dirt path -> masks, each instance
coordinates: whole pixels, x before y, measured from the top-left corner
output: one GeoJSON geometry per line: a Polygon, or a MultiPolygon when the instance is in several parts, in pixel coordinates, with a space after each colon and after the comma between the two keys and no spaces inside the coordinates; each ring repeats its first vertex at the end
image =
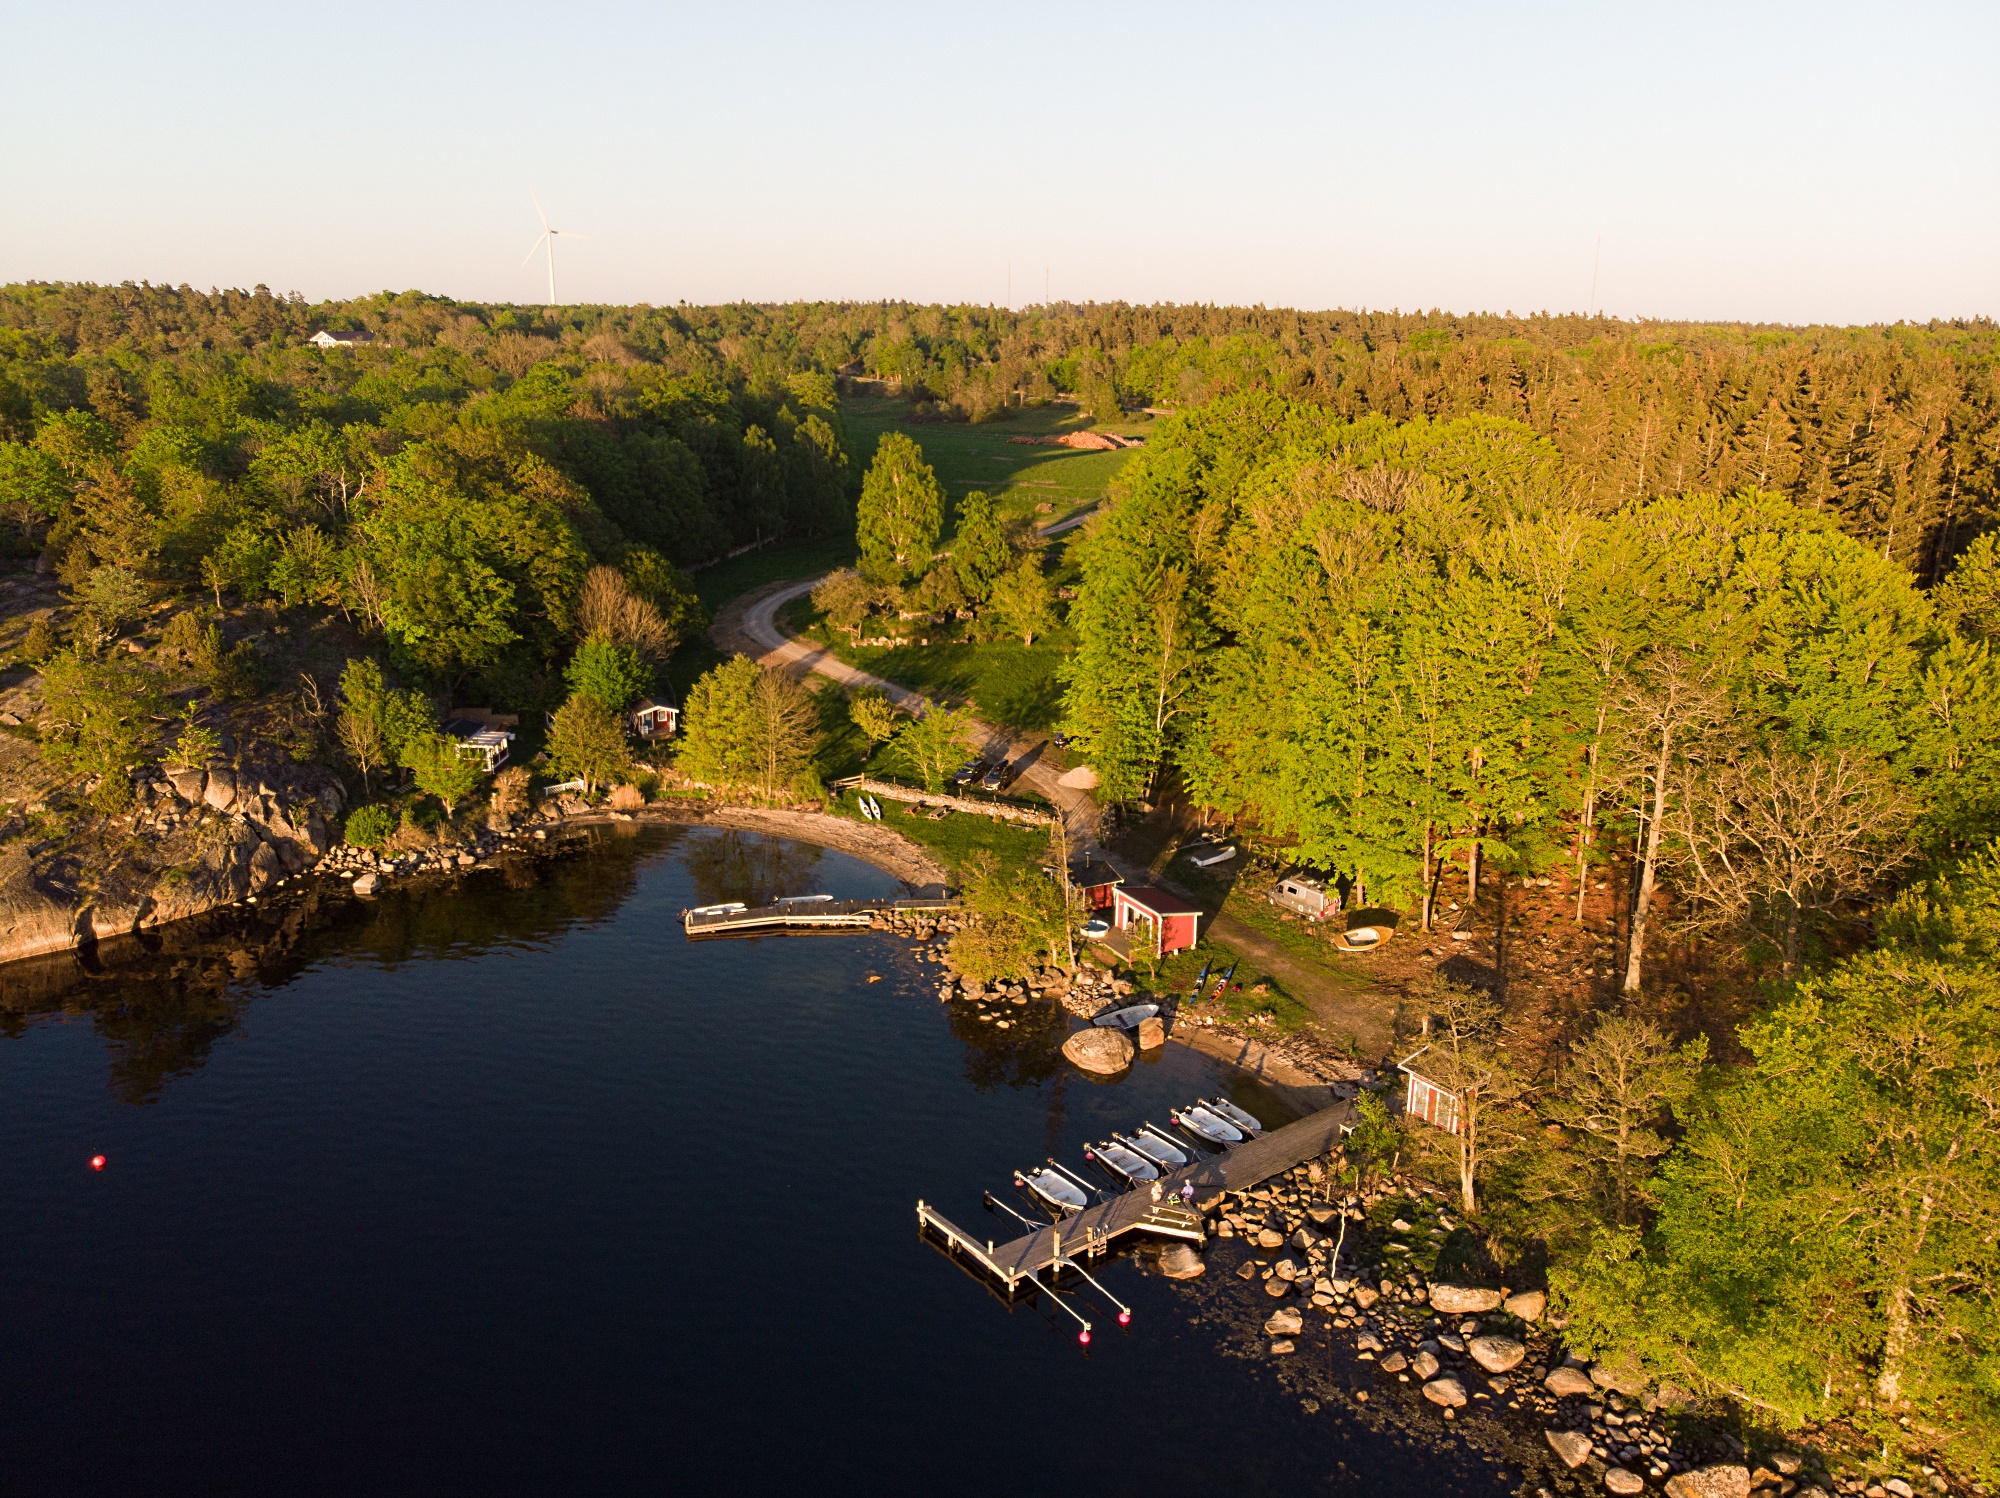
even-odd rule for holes
{"type": "Polygon", "coordinates": [[[1332,1039],[1352,1038],[1361,1056],[1381,1057],[1393,1041],[1393,1017],[1397,998],[1362,972],[1349,978],[1320,971],[1288,952],[1284,947],[1228,914],[1211,916],[1205,931],[1208,939],[1226,946],[1275,978],[1289,995],[1310,1009],[1318,1026],[1332,1039]]]}
{"type": "MultiPolygon", "coordinates": [[[[808,592],[822,579],[818,577],[769,585],[730,601],[719,610],[708,634],[719,650],[747,655],[763,664],[813,672],[852,689],[868,687],[879,689],[905,711],[916,711],[924,700],[920,694],[841,661],[823,647],[787,634],[777,622],[777,611],[808,592]]],[[[1061,810],[1073,834],[1088,844],[1095,844],[1099,810],[1088,791],[1060,785],[1059,772],[1039,758],[1049,745],[1046,735],[1022,736],[975,720],[974,729],[986,758],[1002,757],[1021,766],[1018,781],[1061,810]]]]}

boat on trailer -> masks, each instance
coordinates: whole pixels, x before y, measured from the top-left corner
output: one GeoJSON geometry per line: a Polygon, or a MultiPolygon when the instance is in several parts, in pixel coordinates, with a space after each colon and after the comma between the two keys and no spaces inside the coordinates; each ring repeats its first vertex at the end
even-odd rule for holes
{"type": "Polygon", "coordinates": [[[1086,1147],[1085,1157],[1096,1161],[1129,1187],[1160,1179],[1161,1172],[1158,1166],[1143,1155],[1118,1142],[1114,1136],[1113,1140],[1086,1147]]]}
{"type": "Polygon", "coordinates": [[[1203,1143],[1219,1149],[1224,1149],[1243,1140],[1244,1134],[1231,1122],[1198,1103],[1185,1109],[1169,1112],[1170,1119],[1179,1127],[1203,1143]]]}
{"type": "Polygon", "coordinates": [[[1015,1172],[1015,1183],[1026,1190],[1039,1203],[1059,1217],[1067,1213],[1083,1211],[1089,1200],[1080,1188],[1052,1167],[1037,1167],[1029,1170],[1015,1172]]]}
{"type": "Polygon", "coordinates": [[[1247,1134],[1260,1135],[1264,1132],[1264,1127],[1259,1120],[1245,1110],[1221,1097],[1200,1100],[1202,1105],[1225,1119],[1247,1134]]]}
{"type": "Polygon", "coordinates": [[[1113,1135],[1115,1139],[1154,1162],[1163,1169],[1177,1169],[1191,1163],[1191,1156],[1185,1144],[1148,1124],[1132,1135],[1113,1135]]]}

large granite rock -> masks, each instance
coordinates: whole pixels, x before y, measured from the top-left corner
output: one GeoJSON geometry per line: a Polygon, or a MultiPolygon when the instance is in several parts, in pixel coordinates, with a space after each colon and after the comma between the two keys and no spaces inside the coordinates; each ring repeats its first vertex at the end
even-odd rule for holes
{"type": "Polygon", "coordinates": [[[1546,1309],[1547,1297],[1545,1292],[1536,1290],[1518,1292],[1506,1297],[1502,1304],[1502,1309],[1523,1321],[1532,1323],[1538,1320],[1546,1309]]]}
{"type": "Polygon", "coordinates": [[[1744,1465],[1720,1464],[1692,1470],[1672,1477],[1666,1484],[1667,1498],[1747,1498],[1750,1491],[1750,1474],[1744,1465]]]}
{"type": "Polygon", "coordinates": [[[1190,1280],[1199,1278],[1205,1273],[1206,1264],[1187,1243],[1172,1243],[1162,1250],[1158,1261],[1160,1273],[1167,1278],[1175,1280],[1190,1280]]]}
{"type": "Polygon", "coordinates": [[[1544,1380],[1545,1388],[1559,1397],[1586,1395],[1594,1393],[1596,1387],[1583,1369],[1566,1365],[1554,1368],[1544,1380]]]}
{"type": "Polygon", "coordinates": [[[1062,1053],[1071,1063],[1088,1072],[1104,1075],[1114,1075],[1130,1065],[1135,1053],[1132,1041],[1121,1031],[1110,1027],[1089,1026],[1072,1034],[1062,1047],[1062,1053]]]}
{"type": "Polygon", "coordinates": [[[1526,1349],[1522,1343],[1514,1339],[1497,1335],[1486,1335],[1473,1338],[1467,1349],[1470,1356],[1480,1367],[1489,1373],[1505,1373],[1519,1365],[1525,1356],[1526,1349]]]}
{"type": "Polygon", "coordinates": [[[1574,1469],[1586,1462],[1592,1454],[1591,1441],[1587,1435],[1576,1431],[1546,1430],[1545,1436],[1552,1450],[1568,1469],[1574,1469]]]}
{"type": "Polygon", "coordinates": [[[1166,1037],[1164,1022],[1156,1015],[1142,1020],[1137,1028],[1137,1044],[1139,1049],[1143,1050],[1159,1048],[1164,1045],[1166,1037]]]}
{"type": "Polygon", "coordinates": [[[1438,1283],[1432,1283],[1429,1288],[1430,1303],[1435,1310],[1448,1315],[1474,1314],[1488,1312],[1499,1308],[1503,1298],[1500,1291],[1438,1283]]]}
{"type": "Polygon", "coordinates": [[[1467,1402],[1467,1394],[1462,1384],[1456,1378],[1446,1377],[1433,1380],[1425,1384],[1422,1391],[1425,1398],[1436,1404],[1448,1408],[1463,1407],[1467,1402]]]}

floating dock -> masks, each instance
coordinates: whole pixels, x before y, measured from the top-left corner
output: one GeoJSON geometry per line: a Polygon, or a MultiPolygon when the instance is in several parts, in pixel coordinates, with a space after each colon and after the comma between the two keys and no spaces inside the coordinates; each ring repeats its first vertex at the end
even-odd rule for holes
{"type": "Polygon", "coordinates": [[[921,1200],[916,1204],[920,1232],[985,1272],[1010,1296],[1023,1286],[1043,1289],[1037,1277],[1041,1271],[1107,1252],[1116,1240],[1136,1232],[1200,1243],[1205,1238],[1202,1214],[1177,1205],[1182,1183],[1193,1183],[1196,1204],[1204,1209],[1226,1191],[1243,1192],[1335,1148],[1354,1120],[1354,1104],[1342,1102],[1238,1145],[1220,1156],[1199,1160],[1161,1179],[1162,1200],[1151,1200],[1151,1183],[1075,1214],[1063,1222],[1002,1244],[973,1236],[921,1200]]]}
{"type": "Polygon", "coordinates": [[[684,930],[688,937],[764,933],[782,930],[820,930],[869,929],[879,920],[898,913],[947,911],[957,907],[956,900],[916,898],[888,900],[841,901],[792,897],[754,908],[741,902],[701,907],[682,912],[684,930]]]}

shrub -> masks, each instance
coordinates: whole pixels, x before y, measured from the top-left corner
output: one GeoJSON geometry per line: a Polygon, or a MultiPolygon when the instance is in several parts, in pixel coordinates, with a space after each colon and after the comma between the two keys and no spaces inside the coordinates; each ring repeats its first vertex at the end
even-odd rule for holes
{"type": "Polygon", "coordinates": [[[376,804],[369,804],[354,809],[346,819],[344,834],[347,842],[355,846],[371,850],[380,847],[397,827],[396,819],[389,809],[376,804]]]}
{"type": "Polygon", "coordinates": [[[609,800],[612,808],[620,810],[633,810],[644,806],[646,798],[643,792],[635,786],[621,783],[612,790],[609,800]]]}
{"type": "Polygon", "coordinates": [[[48,660],[54,653],[58,645],[55,629],[49,617],[43,614],[32,620],[23,638],[20,648],[20,655],[29,663],[38,665],[48,660]]]}

